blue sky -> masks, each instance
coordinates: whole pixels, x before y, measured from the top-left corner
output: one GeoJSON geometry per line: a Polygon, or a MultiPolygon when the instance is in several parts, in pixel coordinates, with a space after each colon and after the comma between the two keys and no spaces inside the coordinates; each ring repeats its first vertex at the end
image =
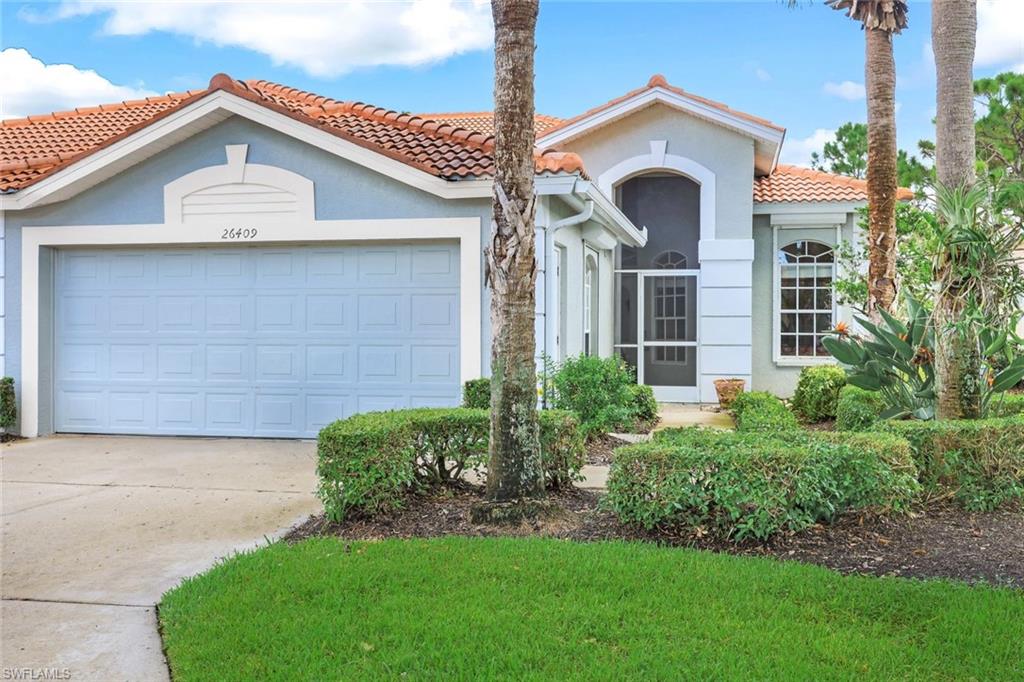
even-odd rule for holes
{"type": "MultiPolygon", "coordinates": [[[[4,116],[15,116],[175,90],[205,87],[211,75],[222,70],[238,78],[265,78],[341,99],[359,99],[407,112],[490,109],[492,71],[488,6],[479,0],[432,0],[352,3],[134,2],[101,1],[44,3],[3,0],[0,28],[0,87],[4,116]]],[[[577,2],[543,1],[538,29],[537,109],[543,113],[567,117],[645,83],[652,73],[662,73],[674,84],[788,127],[785,160],[803,163],[843,121],[864,121],[863,78],[863,33],[851,20],[816,1],[791,10],[780,0],[756,2],[577,2]]],[[[934,77],[929,44],[930,4],[911,2],[909,29],[896,38],[898,122],[901,146],[912,149],[919,138],[932,136],[934,77]]],[[[977,76],[1024,67],[1024,0],[981,0],[977,76]]]]}

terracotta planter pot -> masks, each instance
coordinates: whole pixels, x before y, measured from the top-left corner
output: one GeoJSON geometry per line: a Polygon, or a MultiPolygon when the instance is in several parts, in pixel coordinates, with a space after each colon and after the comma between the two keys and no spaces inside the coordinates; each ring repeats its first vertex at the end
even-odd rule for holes
{"type": "Polygon", "coordinates": [[[718,379],[713,382],[715,387],[719,402],[722,408],[728,409],[737,396],[745,390],[745,379],[729,378],[731,379],[718,379]]]}

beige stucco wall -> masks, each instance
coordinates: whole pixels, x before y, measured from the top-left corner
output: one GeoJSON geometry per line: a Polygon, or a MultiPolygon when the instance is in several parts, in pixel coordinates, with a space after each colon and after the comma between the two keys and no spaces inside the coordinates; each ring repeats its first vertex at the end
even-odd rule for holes
{"type": "Polygon", "coordinates": [[[563,147],[580,155],[589,174],[595,178],[625,159],[650,153],[650,141],[666,140],[668,154],[689,158],[714,172],[716,181],[716,239],[736,238],[747,239],[751,236],[753,202],[752,191],[754,160],[754,143],[752,139],[661,104],[655,104],[569,142],[563,147]]]}

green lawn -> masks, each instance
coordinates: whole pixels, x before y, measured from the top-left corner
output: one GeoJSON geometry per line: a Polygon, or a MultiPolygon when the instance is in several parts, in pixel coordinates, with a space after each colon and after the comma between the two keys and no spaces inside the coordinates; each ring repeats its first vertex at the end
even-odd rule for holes
{"type": "Polygon", "coordinates": [[[435,540],[352,543],[320,538],[291,546],[281,543],[231,560],[167,593],[159,610],[165,646],[175,680],[342,679],[478,680],[483,679],[878,679],[997,680],[1024,679],[1024,592],[947,583],[841,576],[817,567],[628,543],[583,544],[556,540],[447,538],[435,540]]]}

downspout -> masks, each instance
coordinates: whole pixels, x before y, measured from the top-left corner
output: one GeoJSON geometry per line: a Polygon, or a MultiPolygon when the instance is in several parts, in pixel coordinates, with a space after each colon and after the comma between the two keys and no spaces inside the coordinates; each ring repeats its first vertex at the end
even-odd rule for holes
{"type": "MultiPolygon", "coordinates": [[[[548,326],[551,322],[553,307],[561,288],[561,278],[565,274],[560,272],[560,280],[558,290],[554,290],[551,279],[554,245],[554,234],[560,229],[585,222],[591,219],[594,213],[595,203],[592,199],[585,199],[583,210],[578,213],[559,220],[546,227],[545,232],[544,255],[546,284],[545,289],[546,294],[544,324],[545,322],[544,335],[546,345],[549,338],[549,330],[548,326]]],[[[547,396],[545,392],[543,406],[546,407],[547,396]]],[[[560,267],[560,263],[553,266],[560,267]]],[[[558,341],[564,342],[563,338],[558,341]]],[[[574,186],[573,194],[576,191],[574,186]]]]}

